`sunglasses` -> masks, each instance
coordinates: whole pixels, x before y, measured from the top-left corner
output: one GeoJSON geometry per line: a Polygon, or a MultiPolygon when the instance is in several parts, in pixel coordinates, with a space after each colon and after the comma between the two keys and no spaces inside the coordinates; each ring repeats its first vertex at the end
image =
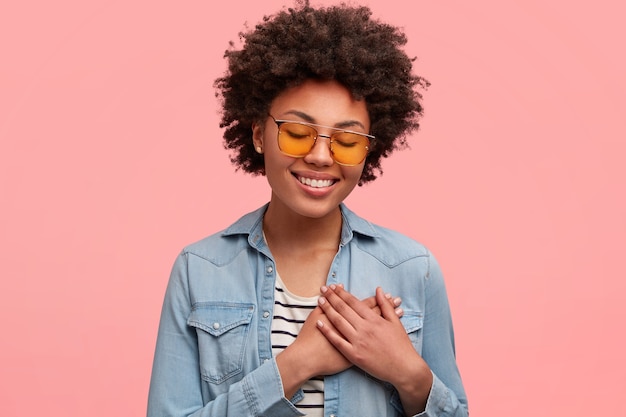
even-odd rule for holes
{"type": "Polygon", "coordinates": [[[318,137],[321,137],[330,139],[329,146],[332,158],[336,163],[346,166],[354,166],[362,163],[365,159],[369,150],[370,141],[376,138],[367,134],[309,123],[296,121],[282,120],[277,120],[273,116],[269,115],[276,124],[278,128],[278,147],[283,154],[293,157],[301,158],[308,154],[314,146],[318,137]],[[330,135],[324,135],[319,133],[315,127],[322,127],[326,129],[336,130],[330,135]]]}

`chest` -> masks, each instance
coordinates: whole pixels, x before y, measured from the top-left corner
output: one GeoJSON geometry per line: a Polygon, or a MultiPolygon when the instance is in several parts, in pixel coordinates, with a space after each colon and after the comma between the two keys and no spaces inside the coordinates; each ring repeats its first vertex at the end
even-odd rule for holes
{"type": "Polygon", "coordinates": [[[319,294],[321,286],[326,284],[330,269],[337,252],[336,250],[331,249],[321,250],[317,250],[294,252],[280,251],[274,255],[277,270],[285,286],[294,294],[304,297],[311,297],[319,294]]]}

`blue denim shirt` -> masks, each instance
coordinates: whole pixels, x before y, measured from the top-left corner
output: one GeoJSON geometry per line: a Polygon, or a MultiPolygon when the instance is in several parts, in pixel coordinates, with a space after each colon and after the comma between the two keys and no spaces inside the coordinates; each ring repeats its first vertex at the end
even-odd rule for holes
{"type": "MultiPolygon", "coordinates": [[[[266,206],[243,217],[227,229],[185,248],[175,262],[166,292],[158,334],[148,402],[148,416],[221,416],[244,417],[248,416],[287,417],[303,415],[293,406],[302,398],[301,390],[291,399],[285,398],[277,366],[271,352],[270,330],[273,310],[276,269],[272,255],[263,238],[262,221],[266,206]]],[[[431,368],[434,378],[426,410],[418,416],[467,416],[467,401],[455,358],[453,329],[445,287],[439,267],[432,255],[419,243],[396,232],[374,225],[359,217],[342,205],[343,221],[340,246],[329,271],[327,283],[344,283],[345,288],[359,298],[372,296],[377,286],[403,299],[404,315],[401,320],[414,346],[431,368]]],[[[324,413],[326,417],[376,416],[404,416],[398,394],[392,386],[369,375],[355,366],[347,370],[325,378],[324,413]]]]}

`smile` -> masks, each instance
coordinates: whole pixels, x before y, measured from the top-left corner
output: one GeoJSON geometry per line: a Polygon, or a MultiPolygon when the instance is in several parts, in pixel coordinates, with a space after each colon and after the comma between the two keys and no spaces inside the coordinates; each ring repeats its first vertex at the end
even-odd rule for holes
{"type": "Polygon", "coordinates": [[[320,179],[314,179],[302,177],[298,177],[298,180],[303,184],[309,186],[313,188],[324,188],[329,187],[334,184],[335,181],[333,180],[328,179],[324,180],[320,179]]]}

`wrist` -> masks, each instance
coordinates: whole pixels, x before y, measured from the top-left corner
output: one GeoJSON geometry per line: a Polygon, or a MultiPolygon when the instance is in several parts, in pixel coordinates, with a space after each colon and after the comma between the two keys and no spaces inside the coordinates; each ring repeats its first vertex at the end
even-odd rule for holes
{"type": "Polygon", "coordinates": [[[312,377],[306,366],[306,361],[299,360],[302,356],[298,354],[292,344],[276,356],[276,362],[280,375],[283,386],[284,396],[289,399],[293,397],[297,391],[306,381],[312,377]]]}
{"type": "Polygon", "coordinates": [[[433,382],[433,376],[431,370],[423,359],[420,356],[418,361],[411,361],[411,365],[407,367],[406,372],[401,372],[395,381],[390,381],[397,391],[404,409],[407,415],[414,415],[424,411],[428,400],[433,382]]]}

